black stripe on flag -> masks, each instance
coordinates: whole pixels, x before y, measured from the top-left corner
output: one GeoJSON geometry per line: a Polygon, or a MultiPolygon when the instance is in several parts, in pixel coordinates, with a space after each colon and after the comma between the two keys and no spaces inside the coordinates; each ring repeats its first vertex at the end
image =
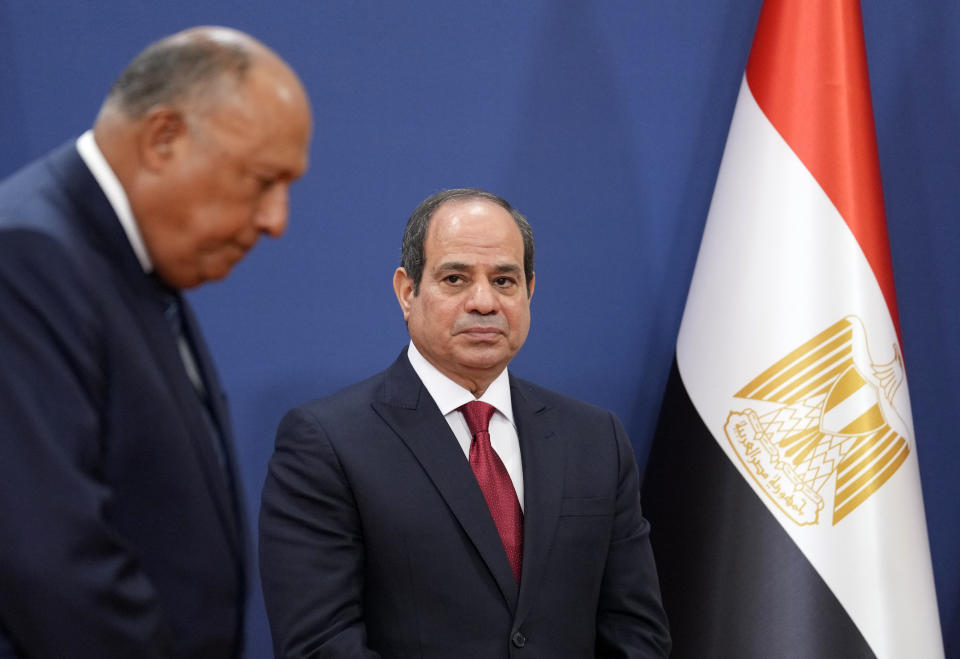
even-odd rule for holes
{"type": "Polygon", "coordinates": [[[750,659],[875,657],[865,640],[832,592],[726,456],[702,421],[684,387],[675,358],[643,484],[644,512],[651,524],[651,536],[674,648],[671,656],[677,659],[727,658],[750,659]]]}

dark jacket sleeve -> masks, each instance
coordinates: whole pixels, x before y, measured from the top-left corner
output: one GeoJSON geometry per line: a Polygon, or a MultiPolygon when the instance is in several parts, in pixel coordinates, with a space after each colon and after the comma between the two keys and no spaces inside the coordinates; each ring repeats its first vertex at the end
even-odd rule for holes
{"type": "Polygon", "coordinates": [[[364,550],[361,523],[352,493],[334,449],[318,419],[307,410],[299,408],[287,414],[280,424],[262,496],[260,519],[260,569],[266,606],[276,654],[278,658],[312,656],[354,658],[380,656],[367,648],[362,606],[364,550]]]}
{"type": "Polygon", "coordinates": [[[26,230],[7,230],[0,233],[0,529],[4,537],[0,544],[0,636],[5,634],[16,649],[31,658],[87,657],[94,658],[167,656],[167,636],[153,587],[108,520],[112,493],[98,473],[99,456],[110,448],[104,433],[104,354],[88,289],[65,249],[48,237],[26,230]]]}
{"type": "Polygon", "coordinates": [[[668,657],[671,645],[666,615],[662,605],[658,578],[649,537],[650,525],[641,513],[638,472],[631,444],[619,420],[611,414],[619,461],[617,497],[612,536],[602,581],[597,614],[596,657],[601,658],[668,657]]]}

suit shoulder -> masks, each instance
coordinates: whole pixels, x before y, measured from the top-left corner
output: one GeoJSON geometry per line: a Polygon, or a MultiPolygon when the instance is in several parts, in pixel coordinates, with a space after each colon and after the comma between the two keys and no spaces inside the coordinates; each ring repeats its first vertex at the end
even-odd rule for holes
{"type": "Polygon", "coordinates": [[[29,164],[0,183],[0,246],[4,268],[0,276],[7,281],[23,279],[39,284],[42,279],[52,287],[70,291],[69,295],[75,295],[84,290],[94,290],[100,287],[100,282],[96,276],[102,265],[78,215],[67,189],[56,172],[57,162],[79,158],[71,143],[29,164]]]}
{"type": "Polygon", "coordinates": [[[66,220],[73,214],[68,193],[54,171],[54,161],[65,158],[68,147],[64,147],[28,164],[0,183],[0,230],[34,232],[48,236],[62,242],[70,242],[76,237],[75,224],[66,220]]]}
{"type": "Polygon", "coordinates": [[[559,392],[547,388],[527,380],[511,376],[511,387],[513,391],[525,397],[532,403],[538,403],[565,414],[598,420],[616,418],[615,414],[609,410],[559,392]]]}

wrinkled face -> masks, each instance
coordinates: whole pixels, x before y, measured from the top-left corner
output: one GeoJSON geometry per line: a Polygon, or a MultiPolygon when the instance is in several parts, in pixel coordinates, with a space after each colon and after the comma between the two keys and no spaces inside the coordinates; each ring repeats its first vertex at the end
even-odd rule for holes
{"type": "Polygon", "coordinates": [[[235,94],[210,109],[185,116],[165,147],[160,164],[140,207],[134,209],[157,273],[168,283],[179,288],[188,288],[210,280],[222,278],[251,249],[262,233],[276,238],[286,229],[289,185],[303,174],[307,166],[311,124],[309,105],[298,81],[287,70],[262,66],[253,68],[235,94]]]}
{"type": "Polygon", "coordinates": [[[533,289],[533,280],[528,293],[523,266],[523,241],[515,221],[505,209],[486,200],[466,199],[447,202],[436,210],[430,222],[425,243],[425,264],[418,294],[413,293],[413,282],[401,267],[395,274],[394,285],[413,343],[426,359],[447,376],[475,393],[483,390],[507,365],[526,340],[530,322],[529,304],[533,289]]]}

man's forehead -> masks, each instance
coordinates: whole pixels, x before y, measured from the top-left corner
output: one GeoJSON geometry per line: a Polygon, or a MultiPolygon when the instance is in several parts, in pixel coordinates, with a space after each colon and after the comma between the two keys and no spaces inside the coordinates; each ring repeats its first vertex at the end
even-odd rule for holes
{"type": "Polygon", "coordinates": [[[488,215],[496,215],[498,211],[509,215],[505,209],[491,200],[481,197],[474,197],[473,196],[450,199],[442,203],[434,210],[432,218],[434,219],[466,213],[476,214],[481,213],[488,215]]]}
{"type": "Polygon", "coordinates": [[[510,248],[519,245],[522,249],[522,236],[512,215],[504,208],[488,200],[476,198],[449,200],[436,209],[428,225],[426,242],[472,242],[478,246],[510,248]]]}

